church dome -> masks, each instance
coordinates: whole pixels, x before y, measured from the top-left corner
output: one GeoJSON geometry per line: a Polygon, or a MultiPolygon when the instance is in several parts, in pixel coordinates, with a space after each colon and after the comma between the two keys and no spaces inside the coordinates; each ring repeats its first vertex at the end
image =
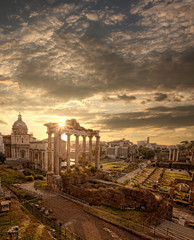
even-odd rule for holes
{"type": "Polygon", "coordinates": [[[28,129],[26,124],[24,124],[26,123],[22,121],[22,116],[19,112],[18,119],[18,120],[14,122],[13,127],[12,125],[12,130],[14,134],[26,134],[28,133],[28,129]]]}

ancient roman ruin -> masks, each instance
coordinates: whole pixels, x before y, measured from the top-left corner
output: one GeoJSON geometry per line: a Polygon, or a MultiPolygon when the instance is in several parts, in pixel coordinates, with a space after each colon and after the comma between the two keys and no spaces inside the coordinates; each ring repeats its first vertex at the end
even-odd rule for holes
{"type": "Polygon", "coordinates": [[[89,137],[89,153],[88,166],[91,166],[93,157],[92,154],[92,138],[94,137],[96,138],[95,155],[95,167],[99,169],[100,163],[100,140],[99,131],[94,130],[90,129],[86,129],[79,124],[75,119],[70,119],[72,120],[67,120],[65,124],[51,123],[47,123],[43,125],[47,127],[48,141],[48,164],[47,181],[50,186],[55,185],[54,188],[59,184],[57,182],[60,178],[61,160],[64,155],[66,156],[67,170],[71,169],[70,168],[70,156],[71,140],[71,136],[74,135],[76,139],[75,142],[75,167],[78,167],[79,153],[79,138],[82,137],[82,168],[85,168],[86,160],[86,138],[89,137]],[[54,135],[54,161],[52,161],[52,135],[54,135]],[[67,139],[67,144],[62,144],[61,136],[66,133],[67,139]],[[53,172],[52,174],[52,170],[54,170],[53,172]]]}
{"type": "Polygon", "coordinates": [[[178,163],[179,157],[179,148],[175,146],[172,148],[169,147],[169,161],[174,161],[172,162],[177,161],[178,163]]]}

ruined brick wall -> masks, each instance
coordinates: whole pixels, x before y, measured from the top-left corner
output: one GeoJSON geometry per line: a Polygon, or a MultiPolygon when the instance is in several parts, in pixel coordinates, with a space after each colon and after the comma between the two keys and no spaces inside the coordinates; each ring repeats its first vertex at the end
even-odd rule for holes
{"type": "Polygon", "coordinates": [[[87,183],[82,185],[80,184],[75,184],[75,182],[81,182],[81,177],[80,180],[69,177],[63,179],[63,191],[71,195],[80,199],[88,202],[89,204],[98,206],[102,205],[106,205],[114,208],[123,209],[127,207],[138,209],[142,209],[142,206],[147,211],[155,213],[156,217],[160,218],[169,219],[169,221],[172,217],[172,205],[162,199],[162,196],[160,199],[156,198],[154,193],[144,189],[134,188],[126,188],[124,187],[117,189],[110,187],[103,187],[91,188],[89,184],[87,186],[87,183]]]}

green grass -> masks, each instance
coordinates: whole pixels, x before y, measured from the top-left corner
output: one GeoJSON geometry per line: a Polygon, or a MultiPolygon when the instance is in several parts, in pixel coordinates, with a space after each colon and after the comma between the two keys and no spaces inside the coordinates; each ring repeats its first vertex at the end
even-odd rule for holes
{"type": "Polygon", "coordinates": [[[41,224],[30,214],[27,211],[23,212],[20,207],[21,206],[16,200],[12,199],[11,209],[12,210],[8,212],[0,215],[0,239],[6,239],[8,236],[7,231],[13,226],[19,226],[19,236],[24,240],[50,240],[52,239],[49,235],[47,231],[47,227],[41,224]],[[38,230],[41,229],[41,231],[38,230]]]}
{"type": "Polygon", "coordinates": [[[121,170],[121,171],[125,169],[128,165],[127,163],[113,163],[111,164],[112,163],[103,165],[103,170],[106,171],[117,170],[121,170]]]}
{"type": "Polygon", "coordinates": [[[39,181],[34,183],[34,188],[37,189],[46,189],[47,188],[47,184],[46,181],[39,181]]]}
{"type": "Polygon", "coordinates": [[[8,168],[5,168],[0,170],[0,174],[1,180],[3,185],[8,186],[10,186],[12,184],[21,183],[26,181],[25,178],[24,174],[21,172],[8,168]]]}
{"type": "Polygon", "coordinates": [[[147,218],[150,213],[134,210],[121,210],[113,208],[107,206],[106,206],[99,207],[100,210],[121,218],[132,221],[133,222],[138,224],[143,225],[147,218]]]}
{"type": "Polygon", "coordinates": [[[165,172],[162,179],[160,184],[159,185],[159,189],[164,191],[168,191],[169,189],[169,187],[172,181],[174,181],[175,178],[177,178],[191,180],[191,179],[188,175],[184,174],[175,173],[165,172]]]}

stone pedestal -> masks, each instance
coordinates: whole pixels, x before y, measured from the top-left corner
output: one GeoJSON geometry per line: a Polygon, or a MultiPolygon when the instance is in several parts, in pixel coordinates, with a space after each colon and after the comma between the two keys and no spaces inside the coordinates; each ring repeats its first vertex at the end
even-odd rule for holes
{"type": "Polygon", "coordinates": [[[47,183],[49,188],[55,191],[61,191],[62,189],[62,185],[61,176],[59,175],[54,175],[53,173],[49,172],[47,172],[47,177],[46,175],[47,179],[47,183]]]}

